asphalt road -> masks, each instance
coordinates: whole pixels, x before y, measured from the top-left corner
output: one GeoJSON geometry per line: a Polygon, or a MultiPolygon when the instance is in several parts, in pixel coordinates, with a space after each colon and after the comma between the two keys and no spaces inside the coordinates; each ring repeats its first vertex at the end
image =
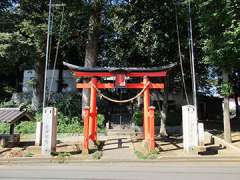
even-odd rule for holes
{"type": "Polygon", "coordinates": [[[184,162],[186,163],[178,162],[162,162],[160,163],[92,163],[70,164],[48,164],[12,165],[0,165],[0,180],[4,179],[9,180],[17,179],[20,180],[35,180],[43,179],[58,180],[63,180],[61,179],[70,180],[80,179],[87,180],[150,180],[154,179],[159,180],[184,180],[188,179],[195,180],[240,180],[240,164],[234,163],[221,163],[216,162],[212,163],[206,162],[184,162]]]}

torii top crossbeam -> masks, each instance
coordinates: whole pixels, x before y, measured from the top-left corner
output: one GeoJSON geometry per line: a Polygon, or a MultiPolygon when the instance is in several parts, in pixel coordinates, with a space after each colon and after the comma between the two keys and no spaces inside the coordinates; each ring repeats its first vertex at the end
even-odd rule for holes
{"type": "Polygon", "coordinates": [[[78,77],[93,77],[91,76],[100,77],[109,77],[113,76],[117,73],[124,73],[129,77],[142,77],[146,76],[151,77],[162,77],[166,76],[167,71],[170,70],[176,66],[176,63],[165,66],[149,68],[142,68],[130,67],[126,68],[106,67],[95,67],[91,68],[87,67],[82,67],[70,64],[70,63],[63,62],[63,64],[69,68],[69,69],[73,70],[75,74],[74,75],[78,77]]]}
{"type": "MultiPolygon", "coordinates": [[[[63,64],[73,71],[75,77],[100,77],[115,77],[115,84],[111,83],[104,83],[104,84],[99,82],[97,85],[97,88],[102,89],[114,88],[119,87],[124,87],[130,89],[141,89],[145,86],[141,83],[134,83],[126,84],[126,77],[165,77],[167,76],[167,72],[169,71],[176,66],[176,64],[172,64],[165,66],[149,68],[137,68],[133,67],[127,68],[102,67],[96,67],[90,68],[86,67],[82,67],[63,62],[63,64]]],[[[164,84],[162,83],[151,83],[150,86],[151,89],[162,89],[164,88],[164,84]]],[[[90,88],[90,87],[89,83],[78,83],[76,87],[80,89],[83,88],[90,88]]]]}

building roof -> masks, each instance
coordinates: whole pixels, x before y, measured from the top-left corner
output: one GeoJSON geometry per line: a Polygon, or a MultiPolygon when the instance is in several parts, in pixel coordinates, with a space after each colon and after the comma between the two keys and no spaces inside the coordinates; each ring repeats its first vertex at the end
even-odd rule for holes
{"type": "Polygon", "coordinates": [[[9,123],[11,124],[22,121],[23,120],[30,120],[30,121],[34,119],[25,111],[22,111],[18,108],[0,108],[0,123],[9,123]]]}
{"type": "Polygon", "coordinates": [[[165,66],[155,67],[149,68],[139,67],[123,67],[119,68],[115,67],[91,67],[93,68],[77,66],[66,62],[63,62],[63,65],[67,66],[69,69],[76,70],[84,72],[112,72],[116,71],[137,72],[156,72],[160,71],[169,70],[177,66],[177,63],[173,63],[165,66]]]}

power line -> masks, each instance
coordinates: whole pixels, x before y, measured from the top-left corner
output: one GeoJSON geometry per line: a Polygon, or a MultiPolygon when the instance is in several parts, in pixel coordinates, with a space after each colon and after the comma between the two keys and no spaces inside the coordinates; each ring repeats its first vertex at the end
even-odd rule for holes
{"type": "Polygon", "coordinates": [[[191,0],[189,0],[188,2],[188,6],[189,22],[189,41],[190,57],[191,67],[192,81],[193,97],[193,104],[195,107],[196,117],[198,120],[197,107],[197,97],[196,84],[195,67],[194,51],[193,42],[192,24],[191,11],[191,0]]]}
{"type": "Polygon", "coordinates": [[[46,54],[45,65],[45,69],[44,84],[43,102],[43,109],[45,108],[46,102],[46,94],[47,78],[47,71],[49,56],[49,46],[50,34],[51,26],[50,28],[51,22],[51,16],[52,0],[49,0],[49,5],[48,20],[48,26],[47,41],[46,54]]]}
{"type": "Polygon", "coordinates": [[[182,55],[181,49],[180,38],[179,28],[178,21],[178,14],[177,14],[178,12],[175,4],[175,15],[176,29],[177,35],[178,45],[178,49],[180,64],[182,78],[182,82],[185,96],[187,103],[188,104],[189,104],[189,100],[186,88],[185,77],[183,66],[182,55]]]}
{"type": "Polygon", "coordinates": [[[60,29],[59,32],[57,46],[55,56],[53,70],[51,80],[49,91],[48,101],[50,98],[51,93],[53,82],[53,81],[55,73],[56,65],[57,62],[59,49],[60,45],[61,37],[63,29],[62,27],[63,27],[64,11],[64,6],[61,7],[63,7],[61,15],[60,29]]]}

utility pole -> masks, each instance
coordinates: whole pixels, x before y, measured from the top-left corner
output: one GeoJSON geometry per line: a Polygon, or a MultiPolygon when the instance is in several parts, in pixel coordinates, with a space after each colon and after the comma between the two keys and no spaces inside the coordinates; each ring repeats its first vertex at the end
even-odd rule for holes
{"type": "Polygon", "coordinates": [[[45,67],[44,84],[43,101],[43,109],[44,109],[47,103],[46,103],[47,83],[47,71],[48,67],[49,55],[50,51],[49,53],[50,41],[50,35],[51,35],[53,34],[49,32],[52,31],[52,24],[51,20],[52,8],[57,7],[63,7],[67,4],[52,4],[52,0],[49,0],[49,5],[48,20],[48,24],[47,41],[46,50],[45,67]]]}
{"type": "Polygon", "coordinates": [[[48,21],[48,25],[47,40],[46,52],[45,65],[45,70],[44,85],[43,103],[43,109],[45,108],[46,104],[46,94],[47,78],[47,71],[49,56],[49,43],[50,37],[51,21],[51,12],[52,4],[52,0],[49,0],[49,6],[48,21]]]}
{"type": "Polygon", "coordinates": [[[196,119],[198,120],[197,103],[197,94],[196,83],[195,66],[195,60],[194,56],[193,39],[192,26],[191,11],[191,3],[190,1],[192,0],[189,0],[188,8],[189,12],[189,37],[190,35],[189,40],[190,56],[191,67],[192,81],[193,97],[193,104],[195,108],[196,114],[196,119]]]}

